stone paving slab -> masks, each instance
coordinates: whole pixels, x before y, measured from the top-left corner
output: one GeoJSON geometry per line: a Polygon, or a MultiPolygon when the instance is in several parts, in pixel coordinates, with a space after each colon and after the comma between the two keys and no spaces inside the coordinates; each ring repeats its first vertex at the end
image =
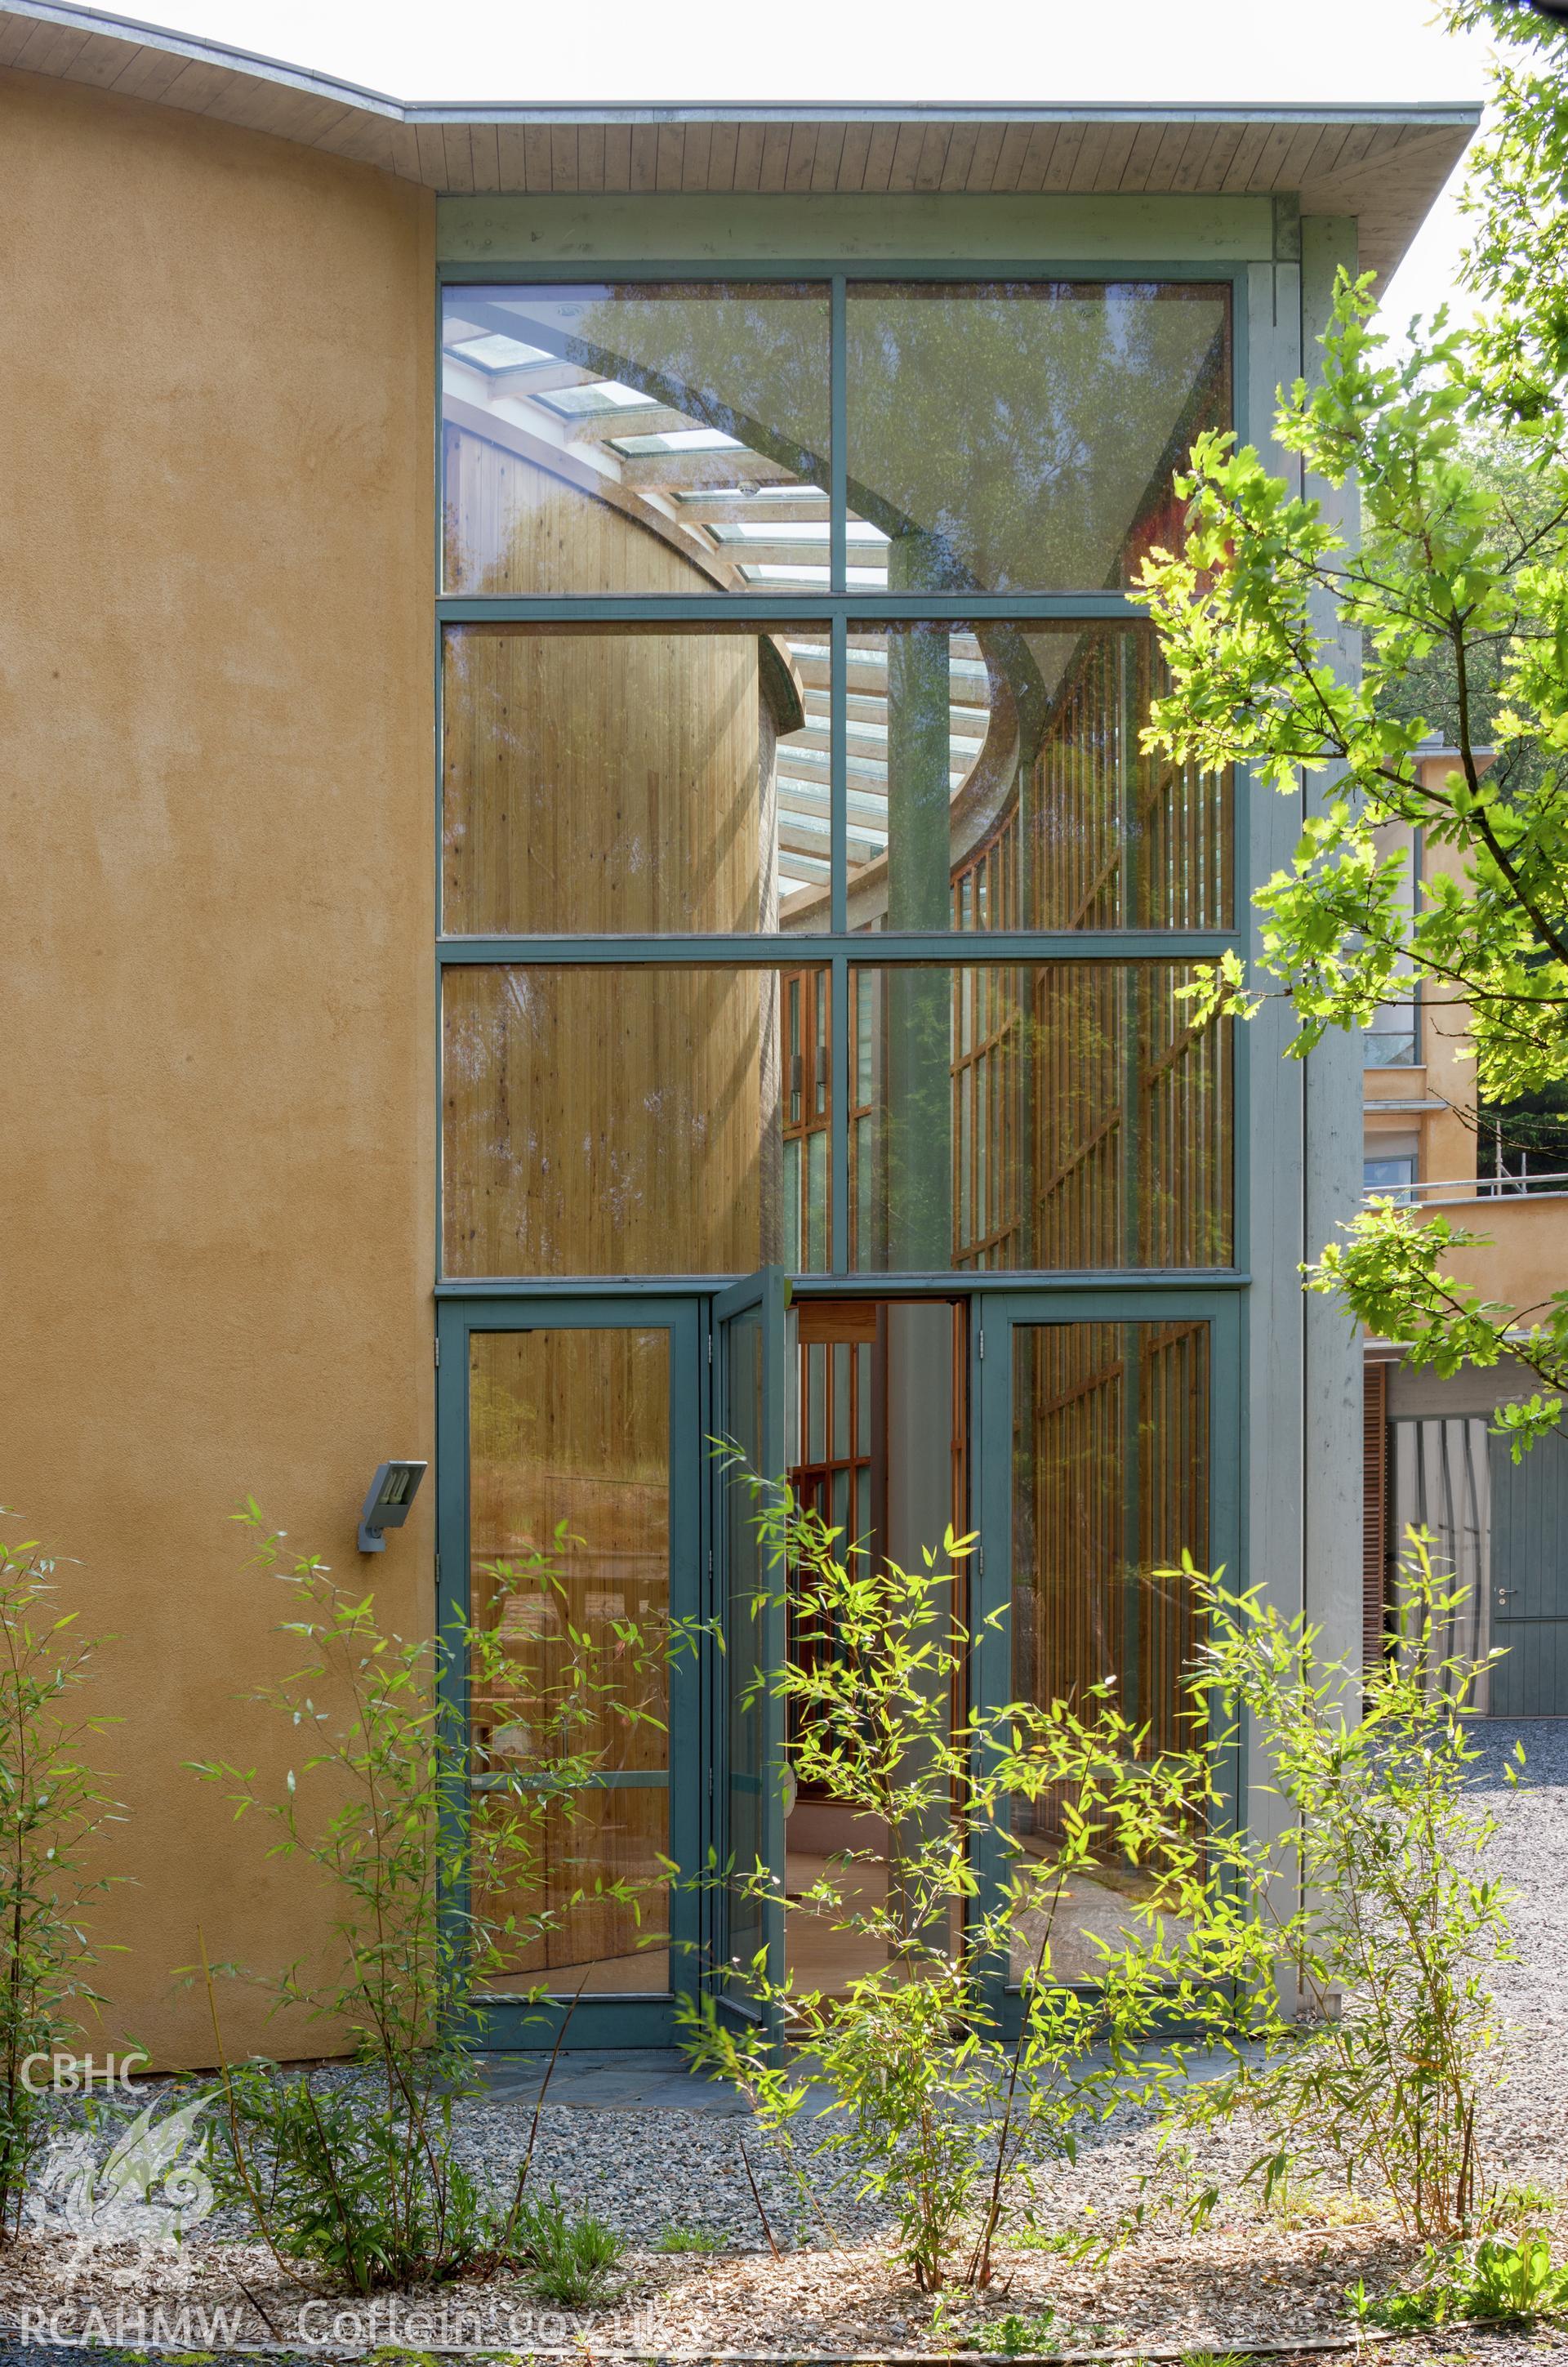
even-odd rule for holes
{"type": "Polygon", "coordinates": [[[537,2100],[548,2072],[547,2102],[590,2110],[639,2110],[663,2107],[734,2116],[745,2115],[750,2109],[744,2098],[729,2085],[693,2072],[679,2049],[562,2050],[550,2074],[547,2051],[476,2056],[475,2068],[488,2100],[532,2106],[537,2100]]]}

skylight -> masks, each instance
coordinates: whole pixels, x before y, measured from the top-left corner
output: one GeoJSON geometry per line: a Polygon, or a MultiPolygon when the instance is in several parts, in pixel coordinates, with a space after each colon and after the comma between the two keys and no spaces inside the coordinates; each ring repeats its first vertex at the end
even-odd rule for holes
{"type": "Polygon", "coordinates": [[[495,371],[535,364],[550,358],[546,351],[501,334],[490,334],[467,340],[448,349],[454,357],[489,371],[495,371]]]}
{"type": "Polygon", "coordinates": [[[558,412],[574,414],[609,411],[621,408],[656,407],[658,398],[617,381],[605,379],[581,386],[558,388],[542,392],[537,399],[558,412]]]}
{"type": "MultiPolygon", "coordinates": [[[[825,515],[820,519],[800,520],[715,522],[709,529],[719,541],[739,541],[748,540],[808,543],[825,541],[829,536],[829,522],[825,515]]],[[[860,521],[849,521],[846,531],[849,543],[886,545],[890,539],[882,530],[860,521]]]]}
{"type": "Polygon", "coordinates": [[[744,449],[739,440],[713,428],[704,427],[612,439],[615,449],[629,457],[667,452],[744,449]]]}

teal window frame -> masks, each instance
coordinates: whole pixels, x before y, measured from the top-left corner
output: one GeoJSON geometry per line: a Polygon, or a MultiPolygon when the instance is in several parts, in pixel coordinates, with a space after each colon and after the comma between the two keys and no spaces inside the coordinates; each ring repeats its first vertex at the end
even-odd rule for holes
{"type": "MultiPolygon", "coordinates": [[[[1232,423],[1241,442],[1248,438],[1248,262],[1021,258],[869,260],[851,269],[842,258],[550,262],[520,255],[437,266],[435,309],[434,858],[439,899],[443,852],[443,640],[447,626],[495,622],[799,624],[826,628],[832,651],[829,754],[831,886],[829,930],[808,935],[448,935],[437,919],[434,1025],[437,1105],[435,1276],[440,1369],[437,1392],[438,1592],[445,1617],[467,1611],[467,1331],[541,1322],[660,1323],[683,1308],[712,1347],[715,1305],[744,1274],[450,1278],[442,1269],[441,983],[446,969],[471,966],[822,968],[831,972],[835,1077],[850,1077],[850,967],[1213,959],[1247,949],[1252,861],[1246,776],[1237,777],[1232,812],[1234,901],[1227,926],[1213,929],[851,934],[848,920],[846,653],[850,628],[869,621],[1145,622],[1144,612],[1122,592],[904,595],[847,590],[846,290],[856,281],[1042,281],[1224,285],[1230,290],[1232,423]],[[829,288],[830,500],[829,589],[809,594],[466,595],[441,591],[444,504],[440,329],[446,289],[459,286],[771,280],[824,283],[829,288]]],[[[835,1093],[831,1121],[831,1268],[790,1278],[794,1296],[965,1298],[970,1304],[971,1514],[990,1548],[983,1579],[983,1606],[1005,1608],[1010,1592],[1010,1406],[999,1401],[999,1339],[1010,1322],[1205,1320],[1211,1326],[1210,1555],[1235,1574],[1242,1569],[1247,1350],[1242,1300],[1250,1280],[1248,1031],[1236,1027],[1233,1042],[1233,1262],[1220,1268],[874,1273],[849,1270],[849,1095],[835,1093]]],[[[655,1999],[604,1997],[574,2010],[572,2044],[668,2044],[669,2004],[655,1999]]],[[[695,1868],[716,1826],[703,1795],[678,1820],[672,1762],[671,1852],[695,1868]]],[[[489,2009],[479,2018],[486,2045],[536,2045],[545,2024],[535,2009],[524,2036],[511,2009],[489,2009]]],[[[988,1699],[1011,1668],[1006,1620],[976,1665],[977,1698],[988,1699]]],[[[1228,1814],[1239,1815],[1246,1771],[1235,1753],[1221,1773],[1228,1814]]],[[[712,1489],[697,1485],[700,1549],[711,1569],[712,1489]]],[[[708,1670],[699,1728],[708,1770],[717,1734],[708,1670]]],[[[712,1399],[705,1367],[691,1432],[704,1437],[712,1399]]],[[[685,1399],[671,1392],[672,1426],[685,1399]]]]}
{"type": "MultiPolygon", "coordinates": [[[[443,638],[447,626],[489,622],[705,622],[732,629],[740,613],[747,622],[825,625],[832,646],[829,773],[832,881],[828,931],[774,937],[680,934],[591,937],[540,934],[449,935],[437,923],[437,973],[450,967],[521,964],[829,968],[832,974],[834,1075],[849,1077],[851,965],[1214,958],[1245,948],[1249,875],[1246,801],[1238,785],[1232,815],[1234,900],[1229,927],[1210,930],[1026,931],[855,934],[848,931],[846,653],[848,629],[857,621],[1007,619],[1024,622],[1145,622],[1143,612],[1123,592],[910,595],[834,588],[808,595],[571,595],[497,597],[436,593],[434,662],[435,709],[435,874],[439,896],[443,843],[443,638]]],[[[597,264],[515,260],[438,266],[435,330],[437,372],[446,289],[467,285],[767,281],[827,283],[829,290],[830,472],[830,572],[834,586],[844,583],[847,478],[846,291],[853,282],[1038,280],[1151,285],[1187,282],[1226,286],[1230,290],[1232,416],[1239,436],[1247,436],[1247,266],[1232,263],[1161,265],[1037,257],[973,263],[909,259],[846,269],[843,259],[597,264]]],[[[831,1116],[831,1276],[846,1285],[850,1171],[848,1096],[838,1093],[831,1116]]],[[[1234,1238],[1232,1264],[1202,1272],[1229,1275],[1247,1267],[1247,1195],[1243,1187],[1247,1085],[1244,1041],[1234,1048],[1234,1238]]],[[[436,484],[435,583],[442,582],[443,442],[438,392],[434,459],[436,484]]],[[[447,1285],[437,1224],[437,1285],[447,1285]]],[[[491,1280],[474,1277],[461,1287],[481,1292],[491,1280]]],[[[437,994],[437,1076],[442,1061],[437,994]]],[[[1076,1277],[1043,1275],[1041,1286],[1076,1277]]],[[[438,1208],[442,1153],[437,1135],[438,1208]]]]}

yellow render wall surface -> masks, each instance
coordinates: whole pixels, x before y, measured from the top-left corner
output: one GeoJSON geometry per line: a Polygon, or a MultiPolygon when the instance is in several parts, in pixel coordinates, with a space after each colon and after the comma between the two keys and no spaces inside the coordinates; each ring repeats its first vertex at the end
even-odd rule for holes
{"type": "Polygon", "coordinates": [[[1442,1272],[1522,1313],[1538,1308],[1553,1293],[1568,1287],[1568,1197],[1529,1195],[1500,1200],[1465,1198],[1434,1203],[1434,1212],[1481,1237],[1483,1245],[1451,1250],[1442,1260],[1442,1272]]]}
{"type": "MultiPolygon", "coordinates": [[[[0,74],[0,214],[6,223],[7,295],[0,324],[3,537],[10,596],[0,622],[6,1155],[0,1165],[5,1318],[0,1498],[63,1554],[61,1591],[105,1635],[98,1704],[124,1719],[101,1749],[130,1817],[114,1845],[117,1869],[135,1876],[96,1920],[127,1952],[107,1960],[101,2045],[134,2033],[164,2065],[211,2059],[206,2001],[171,1977],[198,1952],[274,1967],[321,1944],[326,1901],[181,1762],[229,1755],[281,1784],[290,1746],[240,1694],[298,1650],[274,1634],[286,1590],[254,1571],[227,1513],[244,1494],[351,1580],[369,1579],[389,1623],[417,1632],[432,1620],[432,1496],[373,1563],[355,1553],[356,1509],[379,1456],[432,1453],[434,1195],[432,198],[381,174],[183,113],[16,73],[0,74]]],[[[264,2013],[237,1988],[224,2007],[230,2047],[327,2053],[339,2033],[264,2013]]]]}

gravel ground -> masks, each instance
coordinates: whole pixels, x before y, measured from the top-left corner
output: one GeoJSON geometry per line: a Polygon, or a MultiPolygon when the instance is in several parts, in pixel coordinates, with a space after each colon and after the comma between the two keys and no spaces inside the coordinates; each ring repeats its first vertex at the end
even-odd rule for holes
{"type": "MultiPolygon", "coordinates": [[[[965,2340],[979,2349],[1002,2314],[1055,2312],[1049,2332],[1060,2344],[1222,2350],[1344,2333],[1342,2290],[1359,2275],[1375,2286],[1399,2275],[1416,2255],[1371,2206],[1327,2200],[1299,2225],[1264,2218],[1238,2181],[1258,2150],[1253,2134],[1240,2128],[1204,2152],[1204,2169],[1226,2195],[1201,2237],[1158,2220],[1101,2269],[1073,2263],[1054,2248],[1016,2248],[1008,2254],[1009,2292],[988,2308],[959,2301],[941,2318],[886,2262],[886,2219],[805,2160],[800,2180],[745,2119],[679,2109],[615,2111],[545,2105],[532,2177],[613,2224],[630,2242],[617,2308],[580,2319],[541,2309],[515,2282],[408,2297],[403,2316],[374,2323],[343,2355],[391,2341],[570,2348],[585,2339],[597,2356],[946,2350],[965,2340]],[[659,2250],[673,2229],[706,2240],[711,2253],[659,2250]]],[[[1476,1784],[1503,1818],[1493,1866],[1518,1894],[1514,1918],[1518,1956],[1495,1983],[1507,2028],[1506,2074],[1489,2092],[1483,2142],[1495,2173],[1568,2193],[1568,1720],[1481,1727],[1476,1784]],[[1507,1790],[1502,1772],[1518,1738],[1529,1756],[1523,1786],[1507,1790]]],[[[140,2327],[113,2315],[120,2307],[219,2307],[234,2314],[221,2330],[230,2341],[292,2336],[302,2297],[243,2225],[214,2220],[178,2251],[98,2250],[73,2269],[70,2241],[40,2229],[0,2259],[0,2362],[45,2359],[38,2341],[8,2349],[24,2305],[64,2306],[68,2316],[40,2332],[76,2332],[90,2303],[106,2305],[99,2339],[137,2342],[140,2327]]],[[[1076,2164],[1042,2181],[1035,2214],[1042,2227],[1089,2229],[1124,2207],[1154,2151],[1145,2118],[1125,2111],[1091,2134],[1076,2164]]],[[[457,2108],[463,2158],[499,2191],[508,2189],[533,2116],[526,2105],[475,2099],[457,2108]]],[[[1563,2345],[1555,2337],[1472,2336],[1382,2349],[1389,2366],[1427,2359],[1515,2367],[1563,2345]]],[[[311,2331],[331,2340],[338,2306],[317,2302],[311,2331]]],[[[1568,2223],[1559,2209],[1553,2251],[1564,2257],[1568,2223]]]]}

